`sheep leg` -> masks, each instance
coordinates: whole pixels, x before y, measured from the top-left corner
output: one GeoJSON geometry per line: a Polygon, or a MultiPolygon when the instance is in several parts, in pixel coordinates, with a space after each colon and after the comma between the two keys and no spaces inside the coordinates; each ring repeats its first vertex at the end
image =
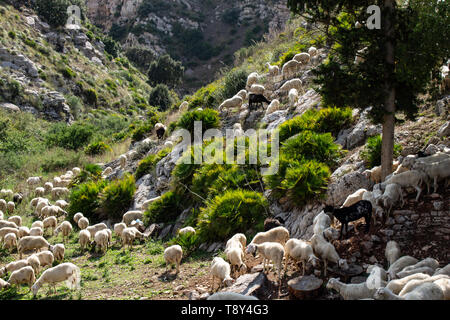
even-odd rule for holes
{"type": "Polygon", "coordinates": [[[304,277],[305,273],[305,263],[306,265],[305,261],[301,261],[303,269],[303,274],[302,274],[304,277]]]}
{"type": "MultiPolygon", "coordinates": [[[[422,190],[419,186],[416,186],[415,188],[417,191],[416,201],[418,201],[419,198],[422,190]]],[[[435,191],[436,193],[436,190],[435,191]]]]}

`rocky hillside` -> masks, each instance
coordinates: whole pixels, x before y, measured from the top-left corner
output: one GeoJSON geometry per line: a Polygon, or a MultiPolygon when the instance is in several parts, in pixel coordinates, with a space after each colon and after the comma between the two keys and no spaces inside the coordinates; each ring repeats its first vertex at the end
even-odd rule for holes
{"type": "Polygon", "coordinates": [[[185,75],[184,92],[191,92],[212,80],[219,69],[233,64],[234,53],[243,47],[247,47],[255,41],[259,41],[265,33],[271,33],[282,30],[290,15],[283,0],[234,1],[212,0],[208,1],[192,0],[176,0],[170,1],[156,0],[87,0],[88,15],[92,22],[121,43],[125,49],[140,48],[146,48],[152,51],[156,57],[167,52],[174,58],[183,62],[186,69],[185,75]]]}

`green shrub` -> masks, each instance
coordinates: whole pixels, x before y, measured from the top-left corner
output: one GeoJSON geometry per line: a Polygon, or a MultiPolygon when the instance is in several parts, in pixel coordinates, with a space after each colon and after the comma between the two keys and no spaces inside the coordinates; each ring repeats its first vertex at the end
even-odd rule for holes
{"type": "Polygon", "coordinates": [[[240,91],[240,90],[245,89],[248,75],[246,71],[242,69],[235,69],[225,74],[223,87],[218,91],[216,100],[222,101],[232,97],[240,91]]]}
{"type": "Polygon", "coordinates": [[[184,72],[184,68],[180,62],[174,60],[167,54],[158,57],[158,58],[150,63],[148,71],[149,85],[155,86],[158,84],[164,84],[172,88],[182,82],[184,72]]]}
{"type": "Polygon", "coordinates": [[[81,154],[74,151],[69,151],[62,149],[58,148],[52,151],[54,152],[47,153],[41,163],[41,168],[43,172],[48,173],[66,169],[67,168],[72,168],[79,165],[81,161],[81,154]]]}
{"type": "Polygon", "coordinates": [[[77,212],[81,212],[89,219],[91,223],[100,221],[96,213],[99,207],[100,208],[101,201],[99,196],[101,191],[107,186],[107,181],[101,180],[97,182],[93,181],[86,182],[73,188],[69,197],[68,218],[72,222],[73,217],[77,212]]]}
{"type": "Polygon", "coordinates": [[[102,171],[103,171],[102,167],[96,164],[87,164],[80,173],[80,174],[73,179],[73,185],[79,185],[86,182],[91,181],[97,181],[101,179],[102,177],[102,171]]]}
{"type": "Polygon", "coordinates": [[[90,88],[86,90],[83,93],[86,103],[90,105],[95,106],[97,105],[98,97],[97,93],[95,89],[90,88]]]}
{"type": "Polygon", "coordinates": [[[176,245],[180,245],[182,248],[184,257],[188,256],[197,249],[197,247],[201,244],[199,236],[195,233],[187,233],[185,234],[178,234],[178,235],[166,244],[169,246],[176,245]]]}
{"type": "Polygon", "coordinates": [[[273,190],[275,196],[278,197],[286,196],[294,203],[301,206],[311,200],[322,197],[325,193],[329,178],[331,174],[330,169],[325,164],[312,160],[294,160],[281,154],[279,162],[279,167],[278,172],[264,177],[266,185],[273,190]]]}
{"type": "Polygon", "coordinates": [[[58,146],[67,149],[76,150],[88,144],[91,139],[93,135],[94,131],[93,127],[85,124],[80,123],[76,123],[70,126],[62,123],[57,123],[52,125],[47,134],[45,138],[46,144],[49,146],[58,146]]]}
{"type": "Polygon", "coordinates": [[[224,193],[207,202],[207,206],[201,210],[197,227],[198,233],[202,241],[222,241],[227,239],[236,233],[243,233],[249,235],[249,232],[262,231],[264,221],[267,216],[266,211],[268,206],[268,202],[261,193],[239,189],[237,190],[231,190],[224,193]]]}
{"type": "Polygon", "coordinates": [[[200,107],[205,108],[214,108],[215,105],[219,103],[219,101],[216,97],[220,91],[216,83],[212,83],[207,86],[201,88],[197,91],[196,91],[190,99],[189,104],[189,109],[195,109],[200,107]]]}
{"type": "Polygon", "coordinates": [[[160,199],[150,204],[149,208],[144,212],[144,221],[145,225],[163,222],[163,223],[174,222],[179,215],[185,210],[186,206],[186,200],[183,194],[171,191],[169,191],[162,195],[160,199]]]}
{"type": "Polygon", "coordinates": [[[152,154],[140,161],[136,170],[135,175],[136,180],[140,179],[142,177],[147,174],[151,173],[154,169],[157,163],[164,158],[171,152],[171,148],[167,147],[156,154],[152,154]]]}
{"type": "Polygon", "coordinates": [[[112,148],[108,145],[102,141],[97,142],[93,143],[92,143],[87,146],[84,151],[86,154],[91,156],[104,154],[104,153],[113,151],[112,150],[112,148]]]}
{"type": "Polygon", "coordinates": [[[164,84],[159,84],[150,91],[149,100],[148,100],[150,105],[158,107],[159,110],[163,111],[168,109],[171,105],[173,101],[170,94],[168,87],[164,84]]]}
{"type": "Polygon", "coordinates": [[[69,67],[64,67],[66,68],[60,69],[61,74],[66,78],[69,79],[76,77],[76,73],[69,67]]]}
{"type": "Polygon", "coordinates": [[[177,124],[178,127],[188,130],[191,134],[193,140],[194,128],[194,121],[202,121],[202,133],[209,129],[218,128],[220,125],[220,119],[218,111],[206,108],[208,109],[200,110],[202,111],[196,110],[188,111],[183,114],[178,121],[177,124]]]}
{"type": "MultiPolygon", "coordinates": [[[[382,139],[381,135],[378,135],[368,138],[367,142],[360,154],[362,159],[365,161],[366,166],[370,169],[376,166],[382,165],[381,164],[382,139]]],[[[400,154],[402,150],[402,146],[398,144],[394,144],[394,157],[396,157],[400,154]]]]}
{"type": "Polygon", "coordinates": [[[147,123],[146,123],[137,127],[132,131],[131,138],[133,143],[137,141],[139,141],[145,138],[146,134],[150,133],[154,127],[147,123]]]}
{"type": "Polygon", "coordinates": [[[47,22],[54,27],[57,27],[65,25],[69,17],[67,13],[67,9],[71,4],[76,5],[81,8],[82,20],[85,10],[85,5],[84,0],[36,0],[34,5],[37,12],[41,17],[44,17],[47,22]]]}
{"type": "Polygon", "coordinates": [[[14,31],[10,31],[9,30],[8,35],[11,39],[15,39],[16,37],[16,33],[14,31]]]}
{"type": "Polygon", "coordinates": [[[99,219],[106,219],[121,220],[123,215],[128,209],[131,205],[136,189],[135,180],[133,175],[126,174],[124,178],[120,180],[113,181],[103,189],[100,196],[101,198],[101,205],[98,211],[99,219]]]}

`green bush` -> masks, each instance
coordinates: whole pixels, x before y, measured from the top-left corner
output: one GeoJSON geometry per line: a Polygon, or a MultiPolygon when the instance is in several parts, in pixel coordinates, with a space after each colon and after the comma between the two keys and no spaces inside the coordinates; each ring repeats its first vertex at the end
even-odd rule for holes
{"type": "Polygon", "coordinates": [[[189,102],[189,108],[194,109],[202,107],[203,108],[213,108],[220,102],[216,97],[220,91],[216,83],[212,83],[207,86],[201,88],[194,93],[189,102]]]}
{"type": "Polygon", "coordinates": [[[162,150],[156,154],[152,154],[140,161],[136,170],[135,175],[136,180],[140,179],[142,177],[147,174],[151,173],[154,169],[157,163],[164,158],[171,152],[171,147],[170,149],[169,147],[162,150]]]}
{"type": "Polygon", "coordinates": [[[95,89],[89,88],[83,92],[83,95],[87,104],[94,106],[96,106],[97,105],[98,97],[97,93],[95,89]]]}
{"type": "Polygon", "coordinates": [[[202,133],[209,129],[218,128],[220,125],[220,119],[218,111],[207,108],[203,110],[194,110],[185,112],[180,118],[177,123],[178,127],[188,130],[191,134],[193,140],[194,128],[194,121],[202,121],[202,133]]]}
{"type": "Polygon", "coordinates": [[[101,219],[106,219],[121,220],[123,215],[128,209],[131,205],[136,189],[135,180],[133,175],[126,174],[124,178],[120,180],[113,181],[108,185],[104,188],[100,195],[101,199],[101,205],[98,211],[98,217],[101,219]]]}
{"type": "Polygon", "coordinates": [[[163,111],[168,109],[171,105],[173,101],[170,94],[169,89],[165,84],[158,84],[157,86],[153,88],[150,92],[149,98],[148,100],[150,105],[158,107],[159,110],[163,111]]]}
{"type": "Polygon", "coordinates": [[[181,63],[181,62],[173,60],[168,54],[160,56],[155,60],[151,62],[149,66],[148,73],[149,85],[155,86],[158,84],[164,84],[172,88],[182,82],[184,72],[184,68],[181,63]]]}
{"type": "Polygon", "coordinates": [[[102,171],[103,171],[102,167],[96,164],[87,164],[80,173],[80,174],[73,179],[73,185],[79,185],[86,182],[91,181],[97,181],[101,179],[102,177],[102,171]]]}
{"type": "Polygon", "coordinates": [[[65,68],[60,69],[61,74],[66,78],[69,79],[76,77],[76,73],[69,67],[65,67],[65,68]]]}
{"type": "Polygon", "coordinates": [[[268,206],[268,202],[261,193],[239,189],[237,190],[230,190],[221,195],[216,196],[215,198],[207,202],[207,206],[201,210],[197,227],[198,233],[202,241],[222,241],[227,239],[236,233],[243,233],[249,235],[249,232],[262,231],[265,218],[267,217],[266,211],[268,206]]]}
{"type": "Polygon", "coordinates": [[[184,257],[188,256],[197,249],[197,247],[201,244],[199,236],[195,233],[187,233],[185,234],[178,234],[178,235],[166,244],[169,246],[176,245],[180,245],[182,248],[184,257]]]}
{"type": "MultiPolygon", "coordinates": [[[[373,167],[381,165],[382,138],[380,134],[372,137],[368,138],[367,142],[364,148],[361,152],[361,157],[364,161],[366,165],[369,169],[373,168],[373,167]]],[[[394,144],[394,157],[399,156],[402,150],[402,146],[398,144],[394,144]]]]}
{"type": "Polygon", "coordinates": [[[76,5],[81,8],[82,20],[85,10],[85,5],[84,0],[36,0],[34,5],[37,12],[41,17],[44,17],[47,22],[54,27],[57,27],[65,25],[69,17],[67,13],[67,9],[71,4],[76,5]]]}
{"type": "Polygon", "coordinates": [[[67,149],[76,150],[88,144],[93,136],[94,131],[94,127],[81,123],[76,123],[70,126],[62,123],[56,123],[51,126],[45,138],[47,146],[58,146],[67,149]]]}
{"type": "Polygon", "coordinates": [[[96,222],[101,220],[97,216],[97,211],[101,204],[101,201],[99,196],[101,191],[107,186],[107,181],[101,180],[97,182],[93,181],[86,182],[73,188],[69,197],[68,218],[72,222],[73,217],[77,212],[81,212],[85,216],[92,222],[96,222]]]}
{"type": "Polygon", "coordinates": [[[312,160],[294,160],[281,154],[279,161],[279,167],[278,172],[264,177],[266,185],[273,190],[274,196],[278,197],[286,196],[294,203],[300,206],[311,200],[322,197],[326,190],[329,178],[331,174],[330,169],[325,164],[312,160]]]}
{"type": "Polygon", "coordinates": [[[171,191],[169,191],[162,195],[160,199],[150,204],[149,208],[144,212],[144,221],[145,225],[163,222],[163,223],[174,222],[179,215],[185,210],[186,206],[186,200],[183,194],[171,191]]]}
{"type": "Polygon", "coordinates": [[[242,69],[233,69],[225,74],[223,87],[219,90],[217,99],[215,100],[222,101],[232,97],[240,91],[240,90],[245,89],[248,75],[246,71],[242,69]]]}
{"type": "Polygon", "coordinates": [[[41,163],[41,167],[42,171],[46,173],[58,171],[63,170],[67,168],[72,168],[79,165],[81,162],[81,154],[77,152],[64,150],[65,149],[55,148],[52,153],[47,153],[41,163]]]}
{"type": "Polygon", "coordinates": [[[97,142],[93,143],[92,143],[87,146],[84,151],[86,154],[91,156],[104,154],[104,153],[113,151],[112,150],[112,148],[108,145],[102,141],[97,142]]]}

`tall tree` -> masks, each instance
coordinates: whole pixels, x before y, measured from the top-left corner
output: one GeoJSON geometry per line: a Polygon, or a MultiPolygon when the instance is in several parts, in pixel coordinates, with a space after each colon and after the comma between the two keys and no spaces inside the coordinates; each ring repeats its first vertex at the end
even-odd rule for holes
{"type": "Polygon", "coordinates": [[[435,84],[432,75],[437,75],[439,67],[450,57],[450,38],[449,2],[440,0],[288,0],[288,6],[292,12],[299,14],[314,23],[318,22],[325,23],[328,41],[331,45],[331,53],[329,59],[318,68],[316,83],[321,86],[320,90],[324,103],[340,107],[349,106],[356,108],[365,108],[372,105],[371,115],[374,122],[383,124],[382,160],[382,172],[383,180],[392,170],[393,151],[394,145],[395,115],[400,112],[405,114],[408,119],[414,119],[423,96],[431,90],[435,84]],[[376,11],[371,11],[374,5],[380,9],[380,16],[376,16],[376,11]],[[380,23],[380,28],[372,25],[379,17],[380,23]]]}
{"type": "Polygon", "coordinates": [[[155,86],[161,83],[166,85],[172,88],[178,84],[182,82],[184,72],[184,68],[180,62],[173,59],[167,54],[165,55],[159,56],[156,60],[151,62],[148,72],[148,76],[150,85],[155,86]]]}

